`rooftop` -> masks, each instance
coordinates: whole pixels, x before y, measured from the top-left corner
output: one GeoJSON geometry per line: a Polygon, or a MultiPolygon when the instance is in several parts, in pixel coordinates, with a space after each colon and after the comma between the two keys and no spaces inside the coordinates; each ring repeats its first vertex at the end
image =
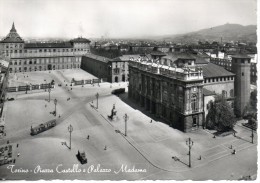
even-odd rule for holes
{"type": "Polygon", "coordinates": [[[162,52],[158,51],[153,51],[149,54],[154,55],[165,56],[166,54],[162,52]]]}
{"type": "Polygon", "coordinates": [[[237,54],[232,56],[234,58],[252,58],[248,56],[249,55],[241,54],[237,54]]]}
{"type": "Polygon", "coordinates": [[[24,40],[20,37],[15,28],[14,22],[12,26],[12,27],[8,35],[0,41],[2,43],[24,43],[24,40]]]}
{"type": "Polygon", "coordinates": [[[73,42],[78,43],[88,43],[92,42],[88,39],[80,37],[73,39],[70,41],[72,42],[75,43],[73,42]]]}
{"type": "Polygon", "coordinates": [[[105,57],[104,57],[92,54],[86,54],[82,57],[86,57],[94,59],[101,62],[107,63],[108,62],[113,60],[105,57]]]}
{"type": "Polygon", "coordinates": [[[70,42],[66,42],[52,43],[46,43],[37,42],[33,43],[25,43],[24,49],[25,48],[72,48],[73,46],[70,42]]]}
{"type": "Polygon", "coordinates": [[[199,80],[203,80],[203,76],[202,73],[203,71],[201,67],[194,66],[192,67],[186,67],[180,68],[168,66],[157,63],[137,60],[138,61],[129,62],[130,67],[131,66],[147,72],[152,72],[150,73],[157,74],[164,75],[164,76],[180,80],[184,81],[199,80]]]}
{"type": "Polygon", "coordinates": [[[190,56],[192,55],[187,53],[182,52],[178,53],[176,52],[172,52],[174,53],[168,53],[167,56],[161,57],[164,58],[169,59],[173,61],[175,61],[180,59],[184,60],[182,59],[189,60],[194,60],[194,57],[190,56]]]}
{"type": "Polygon", "coordinates": [[[142,57],[138,54],[139,55],[124,55],[114,58],[113,61],[125,61],[136,60],[142,57]]]}
{"type": "Polygon", "coordinates": [[[203,71],[203,76],[206,78],[219,77],[230,76],[234,76],[235,74],[228,71],[222,67],[212,63],[208,63],[207,65],[203,65],[202,67],[203,71]]]}

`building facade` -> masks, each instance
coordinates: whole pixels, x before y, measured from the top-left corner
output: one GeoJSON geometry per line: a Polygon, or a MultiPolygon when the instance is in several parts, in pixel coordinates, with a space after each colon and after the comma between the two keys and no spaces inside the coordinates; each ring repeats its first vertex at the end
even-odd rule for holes
{"type": "Polygon", "coordinates": [[[9,62],[0,58],[0,120],[1,120],[4,104],[6,92],[7,85],[8,81],[9,73],[9,62]]]}
{"type": "Polygon", "coordinates": [[[131,56],[126,56],[126,55],[112,59],[92,54],[87,54],[82,57],[81,68],[99,78],[107,79],[105,80],[112,83],[115,82],[124,82],[128,81],[129,74],[128,73],[128,60],[129,62],[131,56]]]}
{"type": "Polygon", "coordinates": [[[156,115],[158,117],[165,119],[170,126],[186,132],[198,127],[202,125],[203,119],[203,95],[202,91],[203,87],[203,72],[201,68],[194,65],[194,60],[186,59],[179,59],[176,63],[176,67],[170,67],[161,62],[155,63],[140,60],[129,62],[129,72],[130,76],[129,83],[129,89],[128,93],[130,97],[151,113],[156,115]]]}
{"type": "Polygon", "coordinates": [[[10,60],[10,72],[18,72],[39,71],[50,70],[63,69],[80,68],[81,58],[83,54],[88,54],[90,51],[89,40],[85,38],[78,38],[71,40],[67,42],[59,42],[45,43],[39,42],[31,43],[27,43],[20,37],[15,28],[14,23],[8,35],[4,39],[0,41],[0,51],[4,56],[10,60]]]}

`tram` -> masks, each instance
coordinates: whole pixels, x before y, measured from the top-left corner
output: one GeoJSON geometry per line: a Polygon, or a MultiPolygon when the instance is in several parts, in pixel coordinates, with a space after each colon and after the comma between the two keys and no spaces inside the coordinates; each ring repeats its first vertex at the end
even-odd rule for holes
{"type": "Polygon", "coordinates": [[[51,120],[42,124],[38,125],[39,126],[33,127],[31,125],[31,133],[32,137],[34,135],[36,135],[49,129],[55,126],[56,126],[56,119],[52,119],[54,120],[51,120]]]}

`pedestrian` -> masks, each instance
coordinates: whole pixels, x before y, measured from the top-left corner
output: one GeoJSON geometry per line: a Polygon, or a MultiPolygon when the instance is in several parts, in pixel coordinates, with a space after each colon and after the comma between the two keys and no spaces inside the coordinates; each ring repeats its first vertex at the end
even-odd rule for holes
{"type": "Polygon", "coordinates": [[[17,149],[19,145],[20,144],[17,144],[17,149]]]}
{"type": "Polygon", "coordinates": [[[61,117],[59,113],[59,119],[61,117]]]}
{"type": "Polygon", "coordinates": [[[7,140],[7,144],[9,144],[9,140],[7,140]]]}
{"type": "Polygon", "coordinates": [[[20,155],[20,153],[18,153],[17,156],[18,158],[20,155]]]}
{"type": "Polygon", "coordinates": [[[104,150],[107,150],[107,146],[105,146],[104,150]]]}
{"type": "Polygon", "coordinates": [[[47,107],[46,103],[45,105],[45,109],[47,107]]]}
{"type": "Polygon", "coordinates": [[[201,155],[200,155],[198,160],[201,160],[201,155]]]}
{"type": "Polygon", "coordinates": [[[214,138],[216,138],[215,134],[213,137],[214,138]]]}
{"type": "Polygon", "coordinates": [[[236,133],[235,132],[233,133],[234,137],[236,137],[236,133]]]}
{"type": "Polygon", "coordinates": [[[89,141],[90,136],[88,134],[87,138],[89,141]]]}
{"type": "Polygon", "coordinates": [[[233,148],[231,144],[230,149],[232,149],[233,148]]]}
{"type": "Polygon", "coordinates": [[[14,159],[13,162],[14,164],[16,161],[16,159],[14,159]]]}
{"type": "Polygon", "coordinates": [[[151,124],[152,122],[152,118],[150,122],[151,124]]]}

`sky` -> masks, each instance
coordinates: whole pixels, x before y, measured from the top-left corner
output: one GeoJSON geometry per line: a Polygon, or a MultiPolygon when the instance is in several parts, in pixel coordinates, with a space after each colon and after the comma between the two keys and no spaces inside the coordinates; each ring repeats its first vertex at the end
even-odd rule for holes
{"type": "Polygon", "coordinates": [[[37,37],[42,38],[49,37],[53,38],[57,37],[72,38],[80,36],[90,38],[98,38],[102,37],[109,38],[128,38],[165,35],[186,33],[229,23],[248,25],[257,24],[257,18],[256,14],[257,4],[257,0],[0,0],[0,37],[6,36],[10,30],[14,21],[17,31],[21,37],[37,37]]]}

